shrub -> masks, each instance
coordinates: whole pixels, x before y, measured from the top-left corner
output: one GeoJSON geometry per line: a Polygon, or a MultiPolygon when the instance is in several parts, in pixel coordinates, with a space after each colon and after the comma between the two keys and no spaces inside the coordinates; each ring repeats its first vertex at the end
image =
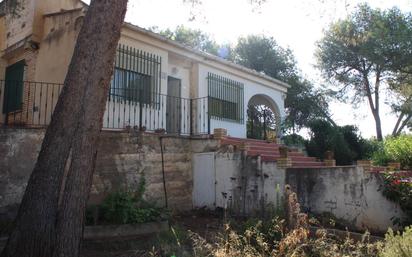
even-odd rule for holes
{"type": "Polygon", "coordinates": [[[306,148],[309,155],[323,159],[326,151],[333,151],[335,160],[338,165],[350,165],[356,160],[362,159],[368,156],[372,146],[370,145],[368,141],[364,139],[360,136],[357,128],[353,126],[334,126],[328,122],[323,120],[316,120],[311,122],[309,126],[310,130],[310,139],[306,143],[306,148]]]}
{"type": "Polygon", "coordinates": [[[379,256],[382,257],[408,257],[412,256],[412,227],[407,227],[402,234],[400,232],[394,233],[390,228],[385,237],[385,243],[381,248],[379,256]]]}
{"type": "Polygon", "coordinates": [[[397,173],[387,173],[383,175],[384,177],[384,182],[381,189],[385,197],[394,202],[398,203],[403,211],[405,212],[406,216],[406,220],[401,220],[397,217],[394,217],[393,220],[395,224],[404,225],[408,225],[412,224],[412,182],[411,178],[407,174],[397,173]]]}
{"type": "Polygon", "coordinates": [[[106,198],[100,207],[100,209],[102,216],[103,222],[111,224],[132,224],[148,222],[153,221],[160,219],[161,214],[162,210],[153,206],[151,206],[140,199],[136,199],[135,194],[131,192],[120,191],[111,194],[106,198]]]}
{"type": "Polygon", "coordinates": [[[145,178],[142,172],[140,182],[136,191],[128,191],[124,190],[111,193],[106,197],[100,206],[90,206],[86,213],[86,223],[89,224],[97,223],[93,214],[96,210],[99,214],[99,221],[108,224],[132,224],[148,222],[161,220],[168,216],[167,211],[161,208],[158,208],[142,199],[145,191],[145,178]]]}
{"type": "Polygon", "coordinates": [[[291,135],[286,135],[282,137],[282,140],[285,145],[290,146],[304,146],[305,144],[305,139],[301,136],[297,134],[289,134],[291,135]]]}
{"type": "Polygon", "coordinates": [[[371,155],[374,165],[386,166],[390,162],[400,162],[403,169],[412,169],[412,135],[402,135],[398,137],[390,137],[386,138],[384,142],[372,141],[373,154],[371,155]]]}
{"type": "Polygon", "coordinates": [[[401,136],[394,138],[389,138],[385,140],[384,144],[384,148],[387,155],[391,160],[396,162],[400,162],[402,167],[405,169],[412,169],[412,135],[401,135],[401,136]]]}

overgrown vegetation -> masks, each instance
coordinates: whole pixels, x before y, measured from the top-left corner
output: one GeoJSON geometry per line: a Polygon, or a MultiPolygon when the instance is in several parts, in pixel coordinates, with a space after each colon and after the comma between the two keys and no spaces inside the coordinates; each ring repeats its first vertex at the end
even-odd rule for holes
{"type": "Polygon", "coordinates": [[[133,224],[164,220],[168,218],[168,211],[162,208],[157,207],[143,199],[143,195],[145,191],[145,178],[143,172],[138,186],[137,191],[123,190],[115,192],[108,195],[100,206],[90,207],[86,213],[86,220],[88,224],[94,224],[98,223],[105,224],[133,224]]]}
{"type": "Polygon", "coordinates": [[[371,156],[376,147],[369,141],[361,137],[358,130],[355,126],[335,126],[326,120],[318,119],[310,122],[308,126],[310,130],[309,133],[310,138],[307,140],[296,134],[289,135],[282,138],[285,144],[291,146],[305,146],[309,156],[317,157],[324,160],[326,151],[333,151],[337,165],[351,165],[357,160],[368,158],[371,156]]]}
{"type": "Polygon", "coordinates": [[[412,169],[412,135],[403,134],[397,137],[390,137],[386,138],[383,142],[374,142],[373,150],[372,159],[375,165],[386,166],[390,162],[399,162],[402,169],[412,169]]]}
{"type": "Polygon", "coordinates": [[[404,225],[404,226],[412,224],[412,179],[410,175],[401,173],[392,172],[384,174],[384,183],[381,188],[383,195],[390,200],[399,204],[401,208],[406,214],[405,220],[401,220],[401,219],[397,217],[392,219],[395,224],[404,225]]]}
{"type": "Polygon", "coordinates": [[[270,222],[254,221],[248,221],[242,225],[239,221],[233,222],[237,225],[226,224],[223,229],[212,241],[208,240],[196,233],[179,228],[173,228],[167,233],[162,235],[162,239],[146,256],[173,256],[186,257],[190,256],[231,257],[267,257],[271,256],[276,257],[307,257],[312,256],[327,257],[331,256],[384,257],[401,257],[412,256],[412,228],[408,228],[402,233],[395,233],[390,230],[382,242],[372,242],[368,233],[365,233],[361,240],[355,241],[348,236],[342,239],[337,238],[330,234],[324,229],[318,229],[315,233],[311,234],[308,228],[300,227],[290,231],[286,229],[284,220],[277,218],[273,218],[270,222]]]}

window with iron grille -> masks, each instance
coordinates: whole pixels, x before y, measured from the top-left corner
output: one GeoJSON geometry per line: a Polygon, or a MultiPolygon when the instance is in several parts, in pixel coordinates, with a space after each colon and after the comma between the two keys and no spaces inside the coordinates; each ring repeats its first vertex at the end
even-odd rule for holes
{"type": "Polygon", "coordinates": [[[240,123],[244,123],[244,108],[243,104],[244,100],[244,84],[212,73],[208,73],[208,87],[209,105],[208,103],[209,110],[209,114],[211,118],[219,120],[223,120],[240,123]]]}
{"type": "Polygon", "coordinates": [[[135,103],[139,102],[145,104],[154,104],[159,93],[160,89],[161,57],[130,47],[122,45],[119,45],[117,50],[115,62],[114,73],[111,84],[109,99],[113,101],[125,101],[135,103]]]}

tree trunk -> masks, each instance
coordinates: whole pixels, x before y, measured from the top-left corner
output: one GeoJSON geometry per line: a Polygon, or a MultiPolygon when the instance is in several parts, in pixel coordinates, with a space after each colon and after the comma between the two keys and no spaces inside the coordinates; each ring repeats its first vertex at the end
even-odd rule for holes
{"type": "Polygon", "coordinates": [[[72,151],[73,155],[63,194],[62,203],[59,209],[56,228],[56,243],[53,257],[73,257],[79,255],[81,239],[83,230],[85,208],[90,190],[97,152],[97,147],[103,120],[103,116],[113,69],[113,62],[127,4],[127,0],[95,0],[88,12],[85,22],[85,35],[89,42],[84,46],[98,58],[98,62],[86,57],[91,67],[87,77],[83,77],[85,90],[83,108],[79,121],[79,127],[76,135],[73,139],[72,151]],[[110,31],[101,32],[101,28],[110,28],[110,31]]]}
{"type": "Polygon", "coordinates": [[[373,115],[375,120],[376,130],[377,139],[378,141],[382,141],[383,139],[383,137],[381,125],[381,121],[380,117],[379,112],[375,111],[373,111],[373,115]]]}
{"type": "MultiPolygon", "coordinates": [[[[9,239],[0,257],[17,256],[22,257],[46,257],[51,256],[55,242],[55,228],[58,206],[65,166],[73,143],[79,150],[79,141],[84,139],[84,131],[90,132],[95,130],[95,126],[80,127],[86,125],[84,119],[86,115],[89,119],[92,114],[86,114],[87,110],[83,104],[89,101],[91,87],[100,94],[107,94],[107,88],[112,70],[115,51],[110,49],[115,49],[120,35],[120,29],[126,8],[127,0],[94,0],[91,4],[84,23],[79,35],[63,89],[57,104],[50,124],[46,132],[36,164],[29,181],[15,222],[16,226],[9,239]]],[[[104,108],[99,108],[99,113],[94,112],[93,122],[103,115],[104,108]]],[[[93,162],[86,157],[82,167],[91,166],[93,162]]],[[[79,167],[77,158],[82,157],[77,154],[73,156],[73,164],[79,167]]],[[[91,140],[87,142],[93,143],[97,140],[91,140]]],[[[92,101],[104,101],[101,99],[92,101]]],[[[69,176],[67,183],[71,181],[69,176]]]]}

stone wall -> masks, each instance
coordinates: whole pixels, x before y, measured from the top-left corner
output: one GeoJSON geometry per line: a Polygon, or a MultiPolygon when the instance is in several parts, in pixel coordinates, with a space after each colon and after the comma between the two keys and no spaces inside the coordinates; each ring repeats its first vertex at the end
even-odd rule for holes
{"type": "Polygon", "coordinates": [[[394,217],[403,217],[403,213],[398,205],[386,199],[379,190],[382,180],[381,174],[365,172],[362,167],[349,166],[345,167],[302,169],[292,168],[286,170],[286,183],[291,184],[292,190],[296,192],[303,211],[318,214],[323,214],[327,213],[331,214],[337,218],[339,222],[353,230],[367,230],[378,233],[385,232],[388,227],[394,227],[391,219],[394,217]]]}
{"type": "MultiPolygon", "coordinates": [[[[217,146],[216,140],[202,139],[195,139],[180,137],[164,137],[161,140],[159,135],[122,132],[103,131],[100,144],[89,204],[98,204],[111,192],[122,189],[136,190],[143,174],[146,181],[146,190],[144,197],[149,201],[156,203],[160,206],[164,206],[165,202],[162,167],[162,158],[160,140],[162,141],[166,187],[169,207],[173,210],[180,211],[190,210],[192,206],[192,152],[214,151],[217,146]]],[[[44,134],[44,130],[36,129],[0,129],[0,188],[0,217],[13,218],[16,212],[35,162],[44,134]]]]}

